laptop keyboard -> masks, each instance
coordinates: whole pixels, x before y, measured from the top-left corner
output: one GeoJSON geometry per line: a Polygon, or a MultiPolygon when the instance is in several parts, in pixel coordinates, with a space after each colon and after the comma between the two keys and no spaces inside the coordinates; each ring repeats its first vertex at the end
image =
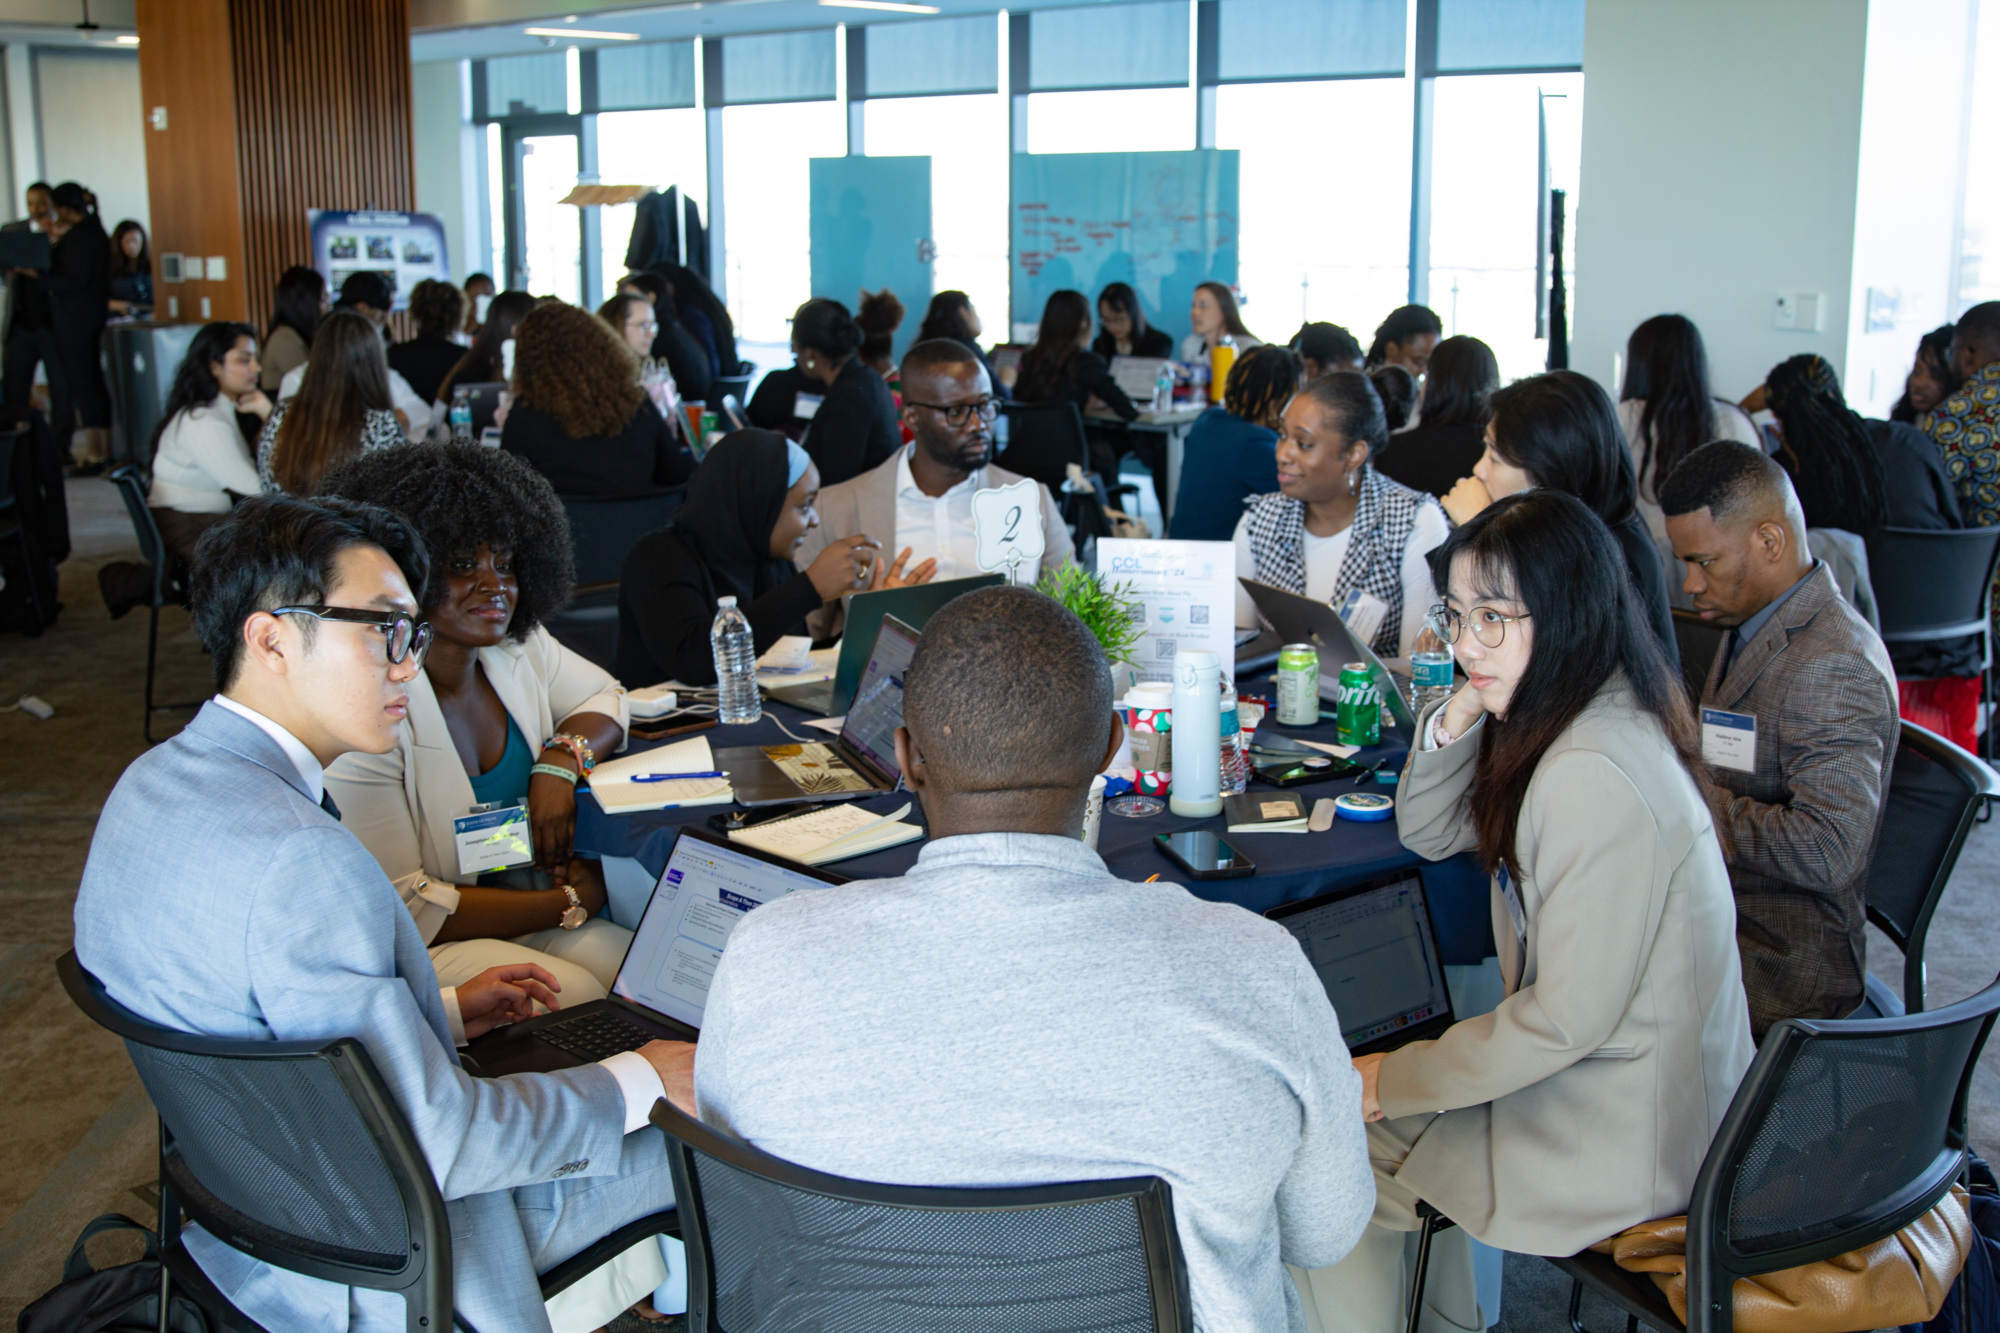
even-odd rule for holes
{"type": "Polygon", "coordinates": [[[636,1050],[650,1041],[657,1039],[655,1034],[611,1012],[600,1011],[538,1029],[534,1036],[585,1062],[594,1062],[618,1053],[636,1050]]]}

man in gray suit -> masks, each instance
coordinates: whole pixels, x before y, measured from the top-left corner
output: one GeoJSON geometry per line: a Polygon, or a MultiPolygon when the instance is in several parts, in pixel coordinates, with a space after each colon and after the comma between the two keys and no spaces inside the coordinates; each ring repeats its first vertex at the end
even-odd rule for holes
{"type": "Polygon", "coordinates": [[[1713,442],[1689,454],[1659,488],[1668,536],[1687,569],[1684,587],[1702,617],[1729,629],[1700,698],[1704,757],[1716,786],[1710,798],[1737,902],[1739,948],[1755,1037],[1782,1019],[1844,1017],[1863,1000],[1865,972],[1864,891],[1898,736],[1898,698],[1892,666],[1879,636],[1840,596],[1827,569],[1809,554],[1802,511],[1786,472],[1760,451],[1736,442],[1713,442]]]}
{"type": "MultiPolygon", "coordinates": [[[[660,1135],[633,1133],[662,1092],[692,1107],[692,1045],[662,1042],[566,1073],[481,1080],[461,1069],[454,1044],[555,1001],[552,976],[533,965],[501,966],[442,993],[412,917],[370,853],[341,826],[321,770],[346,751],[381,753],[393,748],[430,632],[416,621],[428,561],[416,533],[389,511],[348,502],[255,498],[202,538],[191,579],[195,624],[213,659],[219,693],[178,736],[141,756],[125,773],[101,812],[75,910],[76,953],[118,1001],[153,1021],[188,1033],[279,1040],[360,1039],[407,1117],[445,1198],[452,1223],[455,1308],[481,1329],[549,1330],[536,1276],[625,1222],[672,1204],[672,1184],[660,1135]]],[[[269,1328],[402,1330],[404,1306],[398,1294],[349,1288],[271,1267],[192,1229],[188,1246],[208,1274],[250,1316],[269,1328]]]]}

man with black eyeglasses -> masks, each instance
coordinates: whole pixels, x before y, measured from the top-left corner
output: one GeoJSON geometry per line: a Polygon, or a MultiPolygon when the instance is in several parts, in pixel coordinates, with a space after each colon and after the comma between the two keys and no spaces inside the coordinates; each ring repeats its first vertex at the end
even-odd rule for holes
{"type": "MultiPolygon", "coordinates": [[[[988,373],[968,347],[951,339],[932,339],[912,345],[901,363],[902,421],[915,438],[882,464],[847,481],[822,489],[819,499],[820,526],[809,531],[796,561],[803,569],[825,546],[865,532],[881,541],[885,550],[899,553],[890,574],[905,584],[979,576],[972,511],[972,494],[1018,482],[1022,477],[993,464],[993,426],[1000,409],[988,373]]],[[[1045,572],[1069,562],[1074,554],[1069,533],[1046,486],[1038,486],[1045,546],[1040,568],[1045,572]]],[[[814,623],[816,633],[830,634],[834,625],[814,623]]],[[[838,606],[817,614],[838,619],[838,606]]]]}
{"type": "MultiPolygon", "coordinates": [[[[548,1331],[537,1275],[627,1222],[672,1205],[671,1175],[659,1135],[634,1133],[663,1092],[692,1112],[692,1044],[660,1042],[566,1073],[477,1080],[460,1065],[455,1044],[557,1003],[555,978],[534,964],[500,966],[442,992],[411,914],[368,850],[346,829],[325,790],[323,768],[344,752],[393,749],[430,636],[411,589],[423,587],[429,559],[406,519],[380,508],[346,501],[248,500],[197,545],[191,578],[195,626],[213,658],[218,693],[179,734],[133,762],[100,814],[74,913],[76,955],[119,1002],[151,1021],[183,1032],[240,1039],[361,1042],[405,1116],[445,1198],[453,1237],[454,1306],[475,1327],[548,1331]]],[[[184,1237],[204,1272],[248,1315],[266,1328],[404,1329],[399,1293],[351,1288],[270,1266],[193,1228],[184,1237]]],[[[605,1268],[607,1318],[651,1290],[616,1284],[605,1268]]],[[[641,1263],[655,1283],[662,1266],[641,1263]]]]}

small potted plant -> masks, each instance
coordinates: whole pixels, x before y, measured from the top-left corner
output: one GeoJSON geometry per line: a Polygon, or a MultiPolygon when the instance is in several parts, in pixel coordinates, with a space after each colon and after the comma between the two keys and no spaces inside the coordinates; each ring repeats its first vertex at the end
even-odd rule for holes
{"type": "Polygon", "coordinates": [[[1121,697],[1137,674],[1131,658],[1142,636],[1143,604],[1128,584],[1113,584],[1071,562],[1042,575],[1036,588],[1059,602],[1082,620],[1103,648],[1112,676],[1114,697],[1121,697]]]}

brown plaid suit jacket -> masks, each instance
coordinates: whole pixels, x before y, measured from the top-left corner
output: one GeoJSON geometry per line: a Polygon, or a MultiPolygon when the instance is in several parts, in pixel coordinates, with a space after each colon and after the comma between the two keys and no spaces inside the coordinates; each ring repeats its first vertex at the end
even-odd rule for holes
{"type": "Polygon", "coordinates": [[[1738,940],[1754,1035],[1760,1040],[1769,1026],[1787,1017],[1844,1017],[1864,997],[1864,891],[1900,727],[1893,669],[1880,637],[1841,597],[1822,563],[1723,671],[1734,630],[1711,668],[1700,705],[1756,716],[1756,772],[1708,767],[1718,787],[1710,798],[1736,898],[1738,940]]]}

